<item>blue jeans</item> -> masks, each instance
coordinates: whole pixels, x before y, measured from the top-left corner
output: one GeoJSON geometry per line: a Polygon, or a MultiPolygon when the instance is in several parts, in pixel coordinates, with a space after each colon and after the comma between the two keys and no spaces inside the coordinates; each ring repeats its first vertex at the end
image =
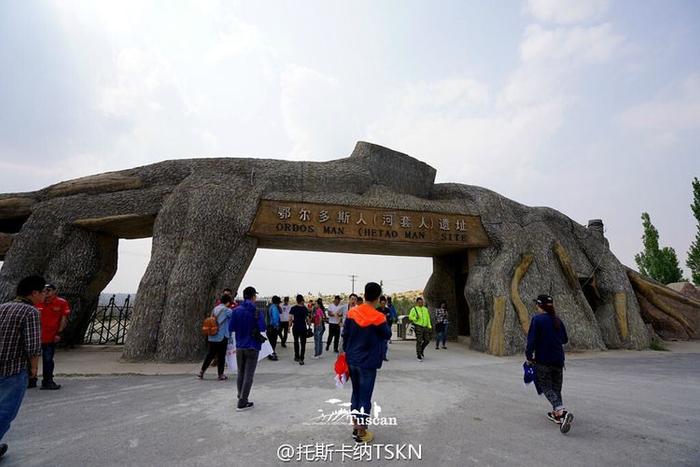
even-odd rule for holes
{"type": "Polygon", "coordinates": [[[11,376],[0,376],[0,440],[4,437],[5,433],[9,430],[11,422],[14,420],[19,410],[28,382],[28,374],[26,369],[19,373],[11,376]]]}
{"type": "Polygon", "coordinates": [[[366,420],[371,412],[372,408],[371,399],[375,383],[377,369],[373,368],[362,368],[350,366],[349,370],[352,387],[351,406],[351,413],[356,416],[358,424],[362,425],[366,425],[366,420]]]}
{"type": "Polygon", "coordinates": [[[325,327],[319,326],[314,328],[314,335],[315,351],[314,356],[320,356],[323,352],[323,335],[325,331],[325,327]]]}
{"type": "Polygon", "coordinates": [[[446,345],[447,332],[448,328],[448,323],[444,323],[442,326],[442,330],[436,334],[436,347],[437,349],[441,341],[444,348],[446,345]]]}
{"type": "Polygon", "coordinates": [[[42,354],[42,386],[50,385],[53,381],[54,367],[54,356],[55,352],[56,344],[41,344],[42,354]]]}

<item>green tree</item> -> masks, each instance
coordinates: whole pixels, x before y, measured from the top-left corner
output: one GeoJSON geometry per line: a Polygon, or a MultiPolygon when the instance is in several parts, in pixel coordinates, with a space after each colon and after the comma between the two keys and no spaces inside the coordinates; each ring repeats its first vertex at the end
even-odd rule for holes
{"type": "Polygon", "coordinates": [[[645,212],[641,215],[644,234],[642,238],[644,250],[635,256],[635,260],[639,268],[639,272],[644,275],[665,284],[682,281],[682,272],[674,249],[670,247],[659,248],[659,234],[657,230],[651,222],[649,214],[645,212]]]}
{"type": "Polygon", "coordinates": [[[700,285],[700,182],[696,176],[692,182],[693,192],[693,202],[691,205],[691,209],[697,222],[697,229],[694,242],[692,243],[688,253],[688,257],[686,261],[686,265],[691,271],[692,280],[696,285],[700,285]]]}

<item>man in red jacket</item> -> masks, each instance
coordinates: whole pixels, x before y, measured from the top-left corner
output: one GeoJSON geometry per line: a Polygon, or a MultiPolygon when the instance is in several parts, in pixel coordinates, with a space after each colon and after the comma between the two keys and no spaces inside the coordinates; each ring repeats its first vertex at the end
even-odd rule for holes
{"type": "Polygon", "coordinates": [[[371,399],[375,383],[377,369],[382,366],[386,344],[391,336],[391,330],[387,322],[385,315],[375,309],[378,305],[382,290],[380,284],[370,282],[365,285],[364,303],[349,310],[343,329],[343,348],[349,368],[350,378],[352,384],[351,413],[353,417],[353,436],[357,442],[367,443],[373,440],[373,433],[367,430],[367,420],[372,409],[371,399]]]}
{"type": "MultiPolygon", "coordinates": [[[[56,345],[61,339],[61,334],[67,324],[68,318],[70,314],[70,306],[66,300],[57,296],[57,290],[55,285],[51,284],[46,284],[45,289],[45,301],[36,306],[40,313],[41,327],[42,369],[42,384],[40,389],[45,390],[58,390],[61,386],[55,383],[53,379],[54,367],[54,356],[56,345]]],[[[33,374],[33,378],[30,380],[29,387],[36,387],[37,376],[33,374]]]]}

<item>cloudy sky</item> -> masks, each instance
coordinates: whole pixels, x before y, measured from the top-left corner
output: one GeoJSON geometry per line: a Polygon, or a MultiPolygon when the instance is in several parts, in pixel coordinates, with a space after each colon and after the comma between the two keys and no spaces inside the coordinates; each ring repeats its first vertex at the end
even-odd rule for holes
{"type": "MultiPolygon", "coordinates": [[[[690,210],[692,177],[700,175],[700,2],[686,1],[533,0],[529,1],[305,1],[265,2],[19,1],[0,1],[0,192],[29,191],[70,178],[176,158],[227,156],[322,161],[349,155],[357,140],[371,141],[412,155],[437,168],[437,180],[482,185],[526,204],[552,206],[584,225],[589,218],[603,218],[613,252],[628,266],[641,246],[641,212],[648,210],[664,244],[674,246],[683,264],[696,228],[690,210]]],[[[390,292],[423,287],[431,271],[431,259],[259,250],[244,281],[265,293],[348,291],[352,273],[362,281],[383,279],[390,292]]],[[[107,291],[135,291],[150,255],[150,240],[121,241],[119,270],[107,291]]]]}

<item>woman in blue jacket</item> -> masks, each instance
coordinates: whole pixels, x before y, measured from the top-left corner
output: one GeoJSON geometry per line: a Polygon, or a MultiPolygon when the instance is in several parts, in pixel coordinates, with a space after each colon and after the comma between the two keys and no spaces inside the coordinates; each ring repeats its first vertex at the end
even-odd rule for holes
{"type": "Polygon", "coordinates": [[[533,317],[529,328],[526,352],[527,361],[535,366],[536,380],[538,386],[553,407],[553,411],[546,414],[551,421],[560,425],[560,431],[565,434],[570,430],[573,419],[573,414],[565,409],[562,399],[561,392],[563,380],[563,370],[565,360],[563,346],[569,341],[564,324],[556,314],[551,296],[545,295],[539,295],[535,301],[539,312],[533,317]]]}

